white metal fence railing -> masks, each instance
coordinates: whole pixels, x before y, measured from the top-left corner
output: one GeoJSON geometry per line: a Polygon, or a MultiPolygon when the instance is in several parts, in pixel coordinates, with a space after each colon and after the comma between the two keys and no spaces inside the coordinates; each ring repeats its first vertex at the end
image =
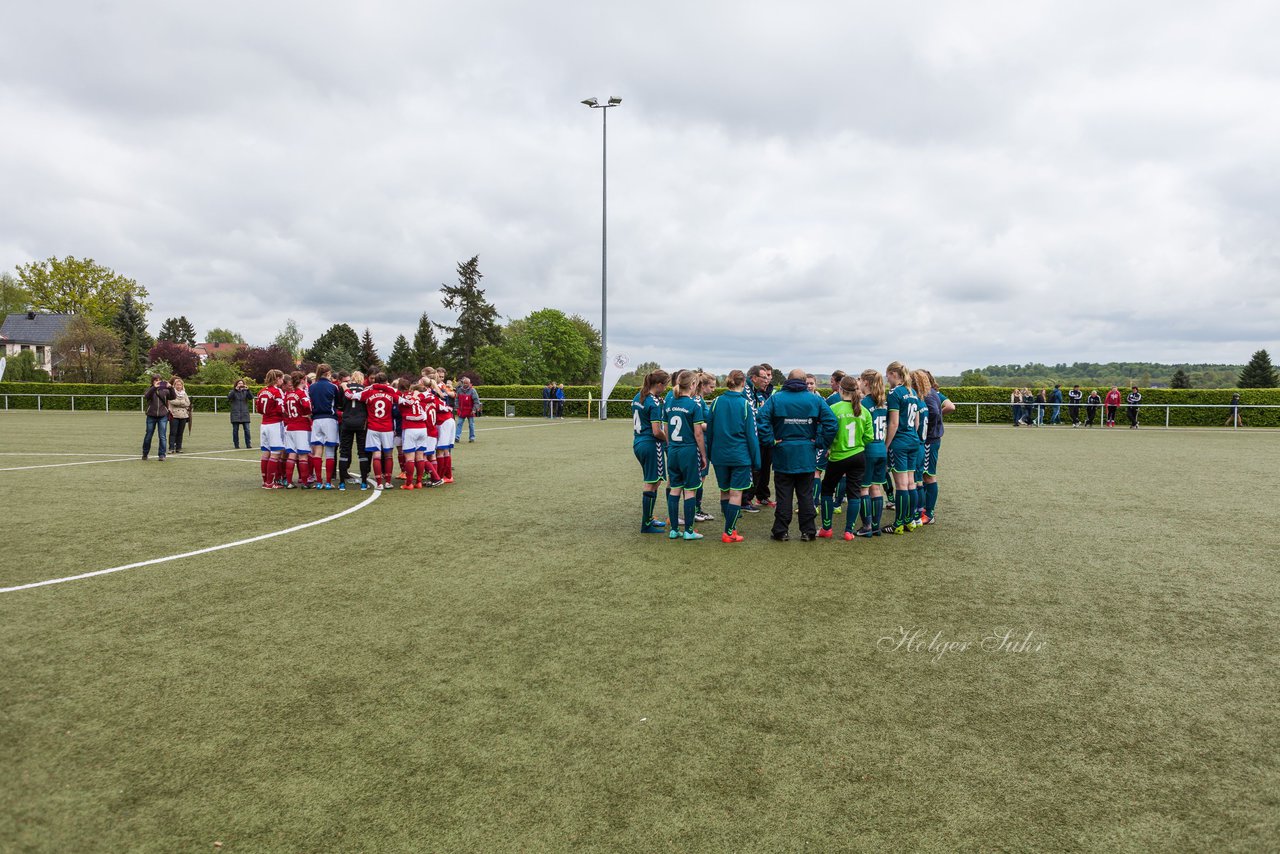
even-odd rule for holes
{"type": "MultiPolygon", "coordinates": [[[[146,411],[143,395],[6,393],[2,395],[3,409],[75,411],[146,411]],[[34,400],[35,406],[22,406],[12,399],[34,400]]],[[[586,418],[599,417],[600,400],[590,397],[559,399],[499,397],[482,400],[482,415],[508,417],[586,418]]],[[[1071,404],[1014,404],[1010,402],[954,402],[958,412],[949,417],[950,424],[968,421],[968,407],[973,409],[972,423],[1012,423],[1015,405],[1034,420],[1038,415],[1041,424],[1049,421],[1057,407],[1059,424],[1070,423],[1071,404]]],[[[1138,405],[1140,424],[1154,416],[1166,428],[1181,426],[1173,423],[1174,413],[1180,410],[1215,410],[1219,412],[1218,426],[1247,427],[1250,413],[1264,413],[1269,416],[1280,409],[1280,405],[1260,404],[1198,404],[1142,403],[1138,405]],[[1232,419],[1232,410],[1239,416],[1232,419]]],[[[228,411],[227,397],[215,395],[191,395],[195,411],[219,413],[228,411]]],[[[629,417],[622,411],[630,401],[612,399],[607,402],[614,410],[613,417],[629,417]]],[[[1129,404],[1122,402],[1116,409],[1116,422],[1127,422],[1129,404]]],[[[1095,407],[1095,421],[1105,419],[1107,405],[1098,403],[1095,407]]],[[[1080,422],[1086,422],[1089,405],[1081,403],[1076,409],[1080,422]]],[[[1267,421],[1280,426],[1280,417],[1267,417],[1267,421]]]]}

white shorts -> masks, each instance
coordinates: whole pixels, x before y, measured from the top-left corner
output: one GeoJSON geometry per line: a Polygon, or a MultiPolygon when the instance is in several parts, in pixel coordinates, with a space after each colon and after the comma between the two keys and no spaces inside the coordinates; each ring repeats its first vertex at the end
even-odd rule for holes
{"type": "Polygon", "coordinates": [[[453,447],[456,434],[456,423],[452,418],[448,418],[438,424],[438,440],[437,445],[440,450],[446,450],[453,447]]]}
{"type": "Polygon", "coordinates": [[[273,424],[260,424],[260,450],[265,451],[281,451],[285,448],[284,422],[278,422],[273,424]]]}
{"type": "Polygon", "coordinates": [[[372,431],[367,431],[365,441],[365,451],[370,453],[375,452],[390,452],[395,450],[395,436],[393,431],[378,432],[372,431]]]}
{"type": "Polygon", "coordinates": [[[426,450],[426,444],[428,437],[426,427],[420,428],[406,428],[403,432],[403,436],[402,447],[405,453],[413,453],[426,450]]]}
{"type": "Polygon", "coordinates": [[[327,447],[337,447],[339,443],[339,428],[336,420],[326,418],[313,421],[311,432],[311,444],[316,445],[323,445],[327,447]]]}
{"type": "Polygon", "coordinates": [[[437,448],[438,441],[437,437],[428,434],[425,440],[424,446],[422,449],[427,455],[434,455],[437,448]]]}
{"type": "Polygon", "coordinates": [[[285,431],[285,451],[288,453],[295,453],[310,456],[310,431],[301,430],[285,431]]]}

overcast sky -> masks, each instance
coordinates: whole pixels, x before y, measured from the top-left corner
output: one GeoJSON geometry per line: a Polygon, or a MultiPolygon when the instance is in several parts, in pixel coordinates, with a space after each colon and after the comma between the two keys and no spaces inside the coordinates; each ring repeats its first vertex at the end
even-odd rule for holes
{"type": "Polygon", "coordinates": [[[201,334],[222,325],[264,344],[293,316],[308,343],[335,321],[370,327],[385,358],[396,334],[411,335],[422,310],[443,321],[438,285],[456,280],[456,263],[478,254],[488,297],[511,319],[548,305],[600,322],[601,113],[578,104],[585,97],[625,99],[609,116],[610,349],[665,365],[727,369],[762,360],[820,371],[882,366],[891,358],[949,373],[988,363],[1128,360],[1238,362],[1280,338],[1280,14],[1275,2],[1087,2],[839,3],[687,2],[605,3],[61,2],[8,4],[0,33],[0,267],[63,254],[94,258],[149,288],[153,333],[166,316],[185,314],[201,334]]]}

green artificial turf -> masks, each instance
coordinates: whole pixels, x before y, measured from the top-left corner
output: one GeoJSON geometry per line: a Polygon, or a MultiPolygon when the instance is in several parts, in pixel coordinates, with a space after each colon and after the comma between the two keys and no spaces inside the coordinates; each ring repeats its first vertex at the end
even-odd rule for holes
{"type": "MultiPolygon", "coordinates": [[[[1280,465],[1280,433],[952,427],[943,446],[938,524],[910,535],[865,541],[768,542],[768,514],[742,518],[743,544],[718,543],[719,521],[699,526],[708,539],[694,544],[638,535],[640,478],[626,423],[482,420],[479,443],[458,447],[455,484],[433,491],[388,493],[354,514],[280,538],[75,582],[0,594],[0,848],[6,851],[284,852],[411,851],[1275,850],[1280,844],[1278,657],[1280,509],[1258,476],[1280,465]],[[981,648],[1000,628],[1032,643],[1021,653],[981,648]],[[923,649],[895,648],[899,630],[920,631],[923,649]],[[927,650],[935,635],[968,649],[927,650]]],[[[223,423],[207,416],[181,456],[0,473],[4,531],[0,587],[108,568],[276,531],[353,507],[371,494],[260,491],[255,452],[229,453],[223,423]]],[[[138,415],[0,413],[0,469],[135,453],[143,427],[138,415]]]]}

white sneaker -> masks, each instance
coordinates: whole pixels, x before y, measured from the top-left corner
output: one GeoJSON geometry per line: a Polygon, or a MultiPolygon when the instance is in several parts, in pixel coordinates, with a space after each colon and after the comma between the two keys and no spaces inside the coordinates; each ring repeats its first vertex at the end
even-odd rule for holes
{"type": "Polygon", "coordinates": [[[715,517],[708,513],[701,511],[695,512],[695,521],[700,522],[713,521],[715,517]]]}

